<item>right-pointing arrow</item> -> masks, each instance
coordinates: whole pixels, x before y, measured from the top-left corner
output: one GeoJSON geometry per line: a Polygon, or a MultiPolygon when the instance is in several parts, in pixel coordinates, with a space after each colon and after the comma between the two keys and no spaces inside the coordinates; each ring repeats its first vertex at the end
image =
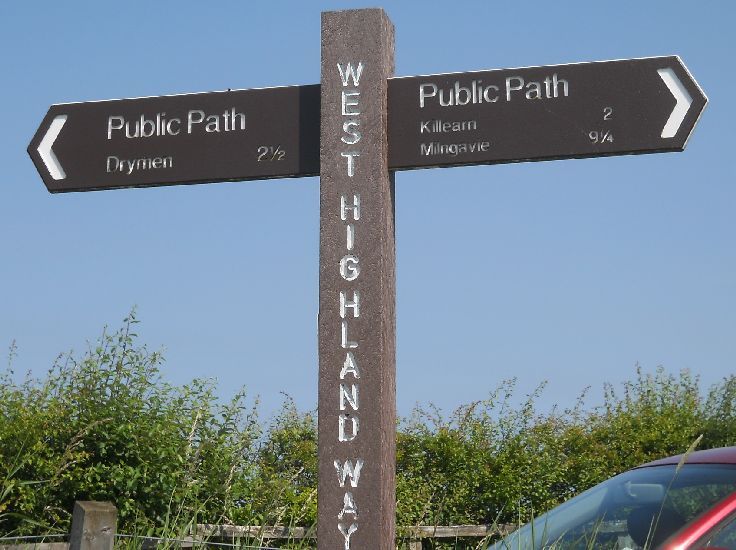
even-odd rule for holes
{"type": "Polygon", "coordinates": [[[53,153],[52,147],[67,119],[67,115],[58,115],[53,120],[49,128],[38,147],[38,152],[47,169],[54,180],[61,180],[66,178],[66,175],[54,152],[53,153]]]}
{"type": "Polygon", "coordinates": [[[661,138],[673,138],[677,133],[692,103],[692,97],[671,68],[658,69],[659,75],[665,83],[670,91],[676,99],[676,104],[661,133],[661,138]]]}

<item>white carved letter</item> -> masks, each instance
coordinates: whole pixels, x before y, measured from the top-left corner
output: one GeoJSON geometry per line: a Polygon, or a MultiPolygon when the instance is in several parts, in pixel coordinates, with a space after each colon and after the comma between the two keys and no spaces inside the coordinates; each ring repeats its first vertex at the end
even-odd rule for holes
{"type": "Polygon", "coordinates": [[[190,134],[192,133],[193,125],[201,123],[204,119],[205,115],[204,111],[200,110],[189,110],[187,117],[188,122],[187,127],[187,133],[190,134]]]}
{"type": "Polygon", "coordinates": [[[357,518],[358,516],[358,510],[357,505],[351,492],[346,492],[344,496],[344,503],[342,509],[338,515],[338,519],[343,519],[344,515],[350,514],[357,518]]]}
{"type": "Polygon", "coordinates": [[[340,379],[344,379],[348,374],[352,374],[356,379],[360,379],[360,371],[358,365],[352,352],[347,352],[345,360],[342,368],[340,374],[340,379]]]}
{"type": "Polygon", "coordinates": [[[358,291],[353,291],[353,300],[348,302],[345,291],[340,291],[340,315],[343,320],[346,316],[346,310],[350,307],[353,311],[353,318],[360,318],[359,304],[359,300],[360,296],[358,291]]]}
{"type": "Polygon", "coordinates": [[[356,523],[352,523],[348,528],[342,523],[338,523],[338,528],[343,535],[345,539],[345,543],[344,550],[350,550],[350,538],[354,532],[358,531],[358,527],[356,523]]]}
{"type": "Polygon", "coordinates": [[[354,158],[360,156],[360,152],[347,152],[349,153],[341,152],[341,156],[347,159],[347,172],[348,176],[352,178],[355,172],[355,163],[354,158]]]}
{"type": "Polygon", "coordinates": [[[432,97],[436,96],[438,89],[436,85],[432,83],[426,84],[421,84],[419,90],[420,109],[425,106],[425,98],[432,97]],[[425,92],[425,86],[428,89],[425,92]]]}
{"type": "Polygon", "coordinates": [[[356,109],[351,111],[351,107],[357,107],[359,104],[359,100],[360,92],[354,91],[350,92],[344,91],[342,93],[342,107],[341,114],[344,116],[360,115],[360,111],[356,109]]]}
{"type": "Polygon", "coordinates": [[[339,417],[339,431],[338,438],[339,442],[348,442],[354,440],[357,436],[359,429],[359,419],[356,417],[351,417],[342,413],[339,417]],[[352,420],[352,430],[350,434],[346,434],[346,424],[348,419],[352,420]]]}
{"type": "Polygon", "coordinates": [[[111,139],[113,129],[114,130],[119,130],[123,128],[124,122],[124,117],[120,116],[110,116],[108,119],[108,131],[107,133],[108,139],[111,139]],[[117,123],[115,125],[113,122],[114,119],[117,123]]]}
{"type": "Polygon", "coordinates": [[[356,256],[350,255],[346,255],[341,259],[340,264],[340,273],[343,278],[348,281],[352,281],[356,279],[360,273],[360,269],[358,265],[359,260],[356,256]]]}
{"type": "Polygon", "coordinates": [[[353,224],[348,224],[346,227],[346,247],[348,251],[352,251],[354,247],[355,239],[355,228],[353,224]]]}
{"type": "Polygon", "coordinates": [[[341,465],[339,460],[335,460],[333,463],[336,469],[338,477],[339,486],[344,487],[349,476],[350,480],[350,484],[353,488],[357,488],[359,483],[360,473],[364,463],[363,459],[357,459],[357,460],[354,466],[351,460],[347,460],[341,465]]]}
{"type": "Polygon", "coordinates": [[[348,333],[348,328],[347,321],[342,320],[341,325],[341,345],[343,349],[353,349],[358,347],[358,342],[349,340],[348,333]]]}
{"type": "Polygon", "coordinates": [[[341,141],[349,145],[353,145],[359,142],[362,136],[361,132],[357,129],[361,123],[356,120],[349,120],[343,123],[343,132],[348,136],[342,136],[341,141]],[[355,129],[351,131],[351,127],[355,127],[355,129]]]}
{"type": "Polygon", "coordinates": [[[358,221],[360,218],[360,195],[356,194],[357,195],[353,195],[353,206],[347,206],[347,198],[343,195],[341,195],[341,219],[346,222],[347,216],[348,211],[352,211],[352,216],[355,221],[358,221]]]}
{"type": "Polygon", "coordinates": [[[340,410],[342,411],[346,410],[346,403],[350,405],[351,408],[356,411],[359,409],[359,390],[357,384],[351,384],[349,389],[346,384],[340,384],[339,392],[340,394],[340,410]]]}
{"type": "Polygon", "coordinates": [[[348,86],[349,79],[352,79],[353,83],[353,86],[359,86],[359,82],[364,68],[363,62],[358,62],[357,71],[350,61],[344,69],[339,63],[337,65],[341,78],[343,86],[348,86]]]}

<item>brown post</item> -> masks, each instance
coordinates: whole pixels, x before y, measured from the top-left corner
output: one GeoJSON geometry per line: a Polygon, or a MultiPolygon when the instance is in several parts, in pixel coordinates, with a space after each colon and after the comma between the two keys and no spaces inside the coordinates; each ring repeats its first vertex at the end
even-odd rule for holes
{"type": "Polygon", "coordinates": [[[117,517],[117,509],[111,502],[77,501],[74,506],[72,521],[72,527],[70,535],[70,550],[112,550],[116,531],[117,517]]]}
{"type": "Polygon", "coordinates": [[[319,415],[318,549],[323,550],[395,550],[395,283],[394,186],[387,160],[387,80],[394,72],[394,32],[392,24],[382,9],[365,9],[322,13],[320,198],[319,415]]]}

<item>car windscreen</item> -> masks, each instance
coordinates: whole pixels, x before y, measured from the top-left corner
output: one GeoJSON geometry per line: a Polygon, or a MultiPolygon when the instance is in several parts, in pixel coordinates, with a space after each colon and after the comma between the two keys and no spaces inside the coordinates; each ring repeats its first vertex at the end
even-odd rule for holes
{"type": "Polygon", "coordinates": [[[675,465],[646,467],[630,471],[610,479],[575,497],[534,520],[502,540],[490,546],[489,550],[543,550],[631,549],[654,548],[687,523],[736,489],[736,465],[686,464],[678,470],[675,465]]]}

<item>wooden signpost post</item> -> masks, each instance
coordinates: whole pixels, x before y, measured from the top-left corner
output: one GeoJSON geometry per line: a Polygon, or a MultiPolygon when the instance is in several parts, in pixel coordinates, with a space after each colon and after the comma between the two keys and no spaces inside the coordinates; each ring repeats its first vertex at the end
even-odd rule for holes
{"type": "Polygon", "coordinates": [[[708,100],[677,56],[398,78],[394,78],[394,28],[383,9],[367,9],[322,13],[321,84],[58,105],[52,105],[27,150],[50,192],[58,192],[320,175],[319,363],[318,428],[319,477],[318,496],[318,548],[326,550],[391,550],[395,544],[395,304],[394,171],[417,168],[603,156],[683,150],[708,100]]]}
{"type": "Polygon", "coordinates": [[[382,9],[324,13],[322,17],[320,207],[320,269],[318,437],[319,457],[318,508],[318,548],[371,548],[377,550],[393,550],[395,534],[395,309],[394,184],[388,165],[387,114],[387,86],[394,69],[394,29],[382,9]]]}

